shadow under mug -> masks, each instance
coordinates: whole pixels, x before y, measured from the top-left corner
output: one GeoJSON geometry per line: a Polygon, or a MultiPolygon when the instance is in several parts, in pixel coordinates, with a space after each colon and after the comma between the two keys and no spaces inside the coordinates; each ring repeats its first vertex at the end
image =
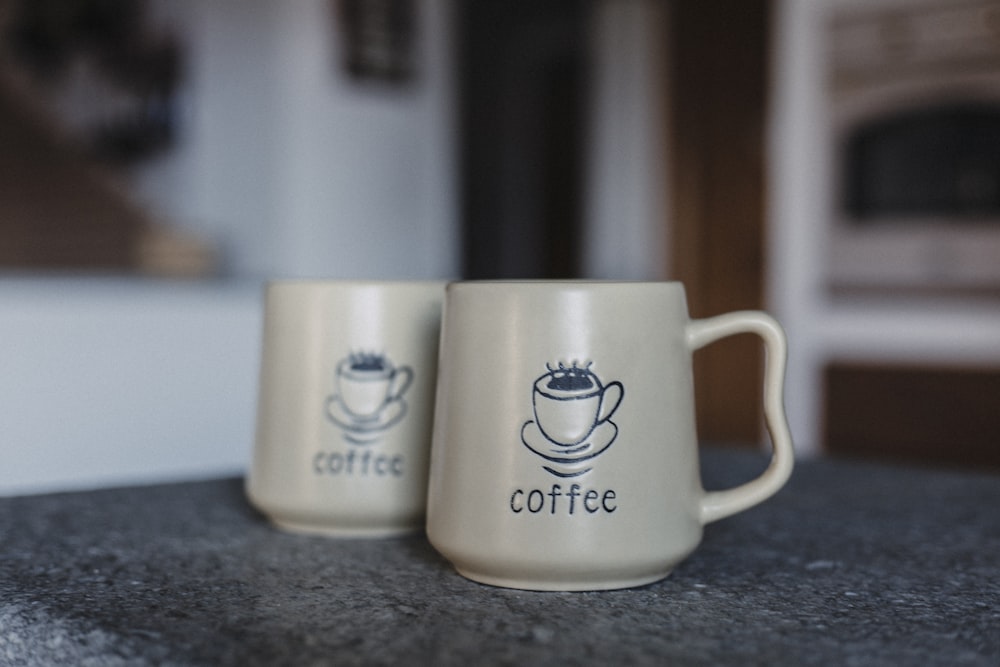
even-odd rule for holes
{"type": "Polygon", "coordinates": [[[428,493],[427,531],[430,541],[465,577],[491,585],[538,590],[592,590],[638,586],[662,579],[700,543],[704,525],[762,502],[782,487],[793,468],[793,448],[782,404],[786,340],[780,325],[764,312],[744,311],[691,321],[681,283],[632,283],[569,281],[453,282],[446,291],[428,493]],[[736,488],[706,493],[700,481],[694,414],[692,354],[717,339],[740,333],[759,335],[766,351],[763,412],[774,450],[770,465],[760,477],[736,488]]]}

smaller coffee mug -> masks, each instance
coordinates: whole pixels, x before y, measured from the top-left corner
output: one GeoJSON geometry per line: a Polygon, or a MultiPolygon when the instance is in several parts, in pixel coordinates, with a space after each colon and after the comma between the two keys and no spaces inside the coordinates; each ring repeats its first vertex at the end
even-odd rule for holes
{"type": "Polygon", "coordinates": [[[255,448],[246,486],[249,500],[279,527],[291,531],[343,536],[384,536],[420,530],[423,526],[440,320],[445,282],[362,282],[309,280],[271,282],[265,291],[264,328],[255,448]]]}
{"type": "Polygon", "coordinates": [[[535,590],[594,590],[638,586],[662,579],[700,543],[704,525],[752,506],[774,494],[788,480],[793,464],[793,451],[782,403],[786,342],[781,326],[765,312],[744,311],[691,321],[681,283],[523,282],[457,282],[448,286],[444,311],[428,497],[427,528],[430,541],[467,578],[492,585],[535,590]],[[760,335],[766,351],[763,411],[774,449],[770,466],[760,477],[734,489],[706,492],[700,482],[694,414],[692,353],[708,343],[740,332],[760,335]]]}

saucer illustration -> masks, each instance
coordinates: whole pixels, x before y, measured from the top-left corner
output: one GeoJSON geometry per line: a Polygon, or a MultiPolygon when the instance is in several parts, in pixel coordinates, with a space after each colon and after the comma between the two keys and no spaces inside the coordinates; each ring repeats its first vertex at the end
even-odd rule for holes
{"type": "Polygon", "coordinates": [[[397,423],[406,415],[407,405],[404,399],[400,398],[389,401],[372,417],[361,418],[349,412],[338,395],[333,395],[327,400],[326,411],[328,418],[343,430],[345,439],[358,444],[366,444],[379,438],[383,432],[397,423]]]}
{"type": "Polygon", "coordinates": [[[528,421],[522,427],[521,438],[524,445],[537,455],[551,462],[553,466],[542,466],[548,472],[561,477],[574,477],[588,472],[591,468],[587,462],[604,452],[614,441],[618,434],[618,428],[613,422],[607,421],[596,426],[585,442],[569,447],[558,446],[548,439],[534,421],[528,421]]]}

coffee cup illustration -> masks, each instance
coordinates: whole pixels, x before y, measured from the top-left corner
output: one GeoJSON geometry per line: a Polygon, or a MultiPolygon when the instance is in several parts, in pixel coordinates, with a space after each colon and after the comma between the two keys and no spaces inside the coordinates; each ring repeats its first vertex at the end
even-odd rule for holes
{"type": "Polygon", "coordinates": [[[556,368],[546,365],[548,372],[536,380],[533,387],[533,405],[536,424],[547,440],[562,447],[574,447],[584,442],[598,426],[608,421],[620,405],[624,392],[622,384],[616,381],[603,385],[598,378],[590,369],[591,363],[579,368],[575,361],[569,368],[560,362],[556,368]]]}
{"type": "Polygon", "coordinates": [[[338,364],[336,370],[336,382],[339,401],[352,420],[359,423],[379,421],[384,410],[391,404],[400,400],[413,381],[413,370],[407,366],[395,367],[385,355],[372,353],[352,353],[338,364]]]}

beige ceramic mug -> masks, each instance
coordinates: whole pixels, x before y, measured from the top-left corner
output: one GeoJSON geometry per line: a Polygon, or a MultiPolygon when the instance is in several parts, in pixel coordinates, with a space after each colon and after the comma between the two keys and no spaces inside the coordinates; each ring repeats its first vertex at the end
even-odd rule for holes
{"type": "Polygon", "coordinates": [[[341,536],[382,536],[420,530],[423,526],[440,320],[444,282],[359,282],[315,280],[269,283],[265,296],[263,344],[255,448],[246,487],[251,501],[281,529],[341,536]]]}
{"type": "Polygon", "coordinates": [[[786,347],[783,331],[772,317],[757,311],[736,312],[702,320],[690,320],[681,283],[548,282],[467,282],[448,285],[444,314],[429,485],[427,527],[429,540],[466,577],[486,584],[536,590],[592,590],[638,586],[663,578],[700,543],[703,525],[753,506],[775,493],[787,480],[793,465],[793,450],[781,400],[786,347]],[[738,333],[754,333],[762,338],[767,355],[763,410],[773,445],[772,463],[760,477],[730,490],[706,492],[700,482],[694,415],[692,353],[709,342],[738,333]]]}

